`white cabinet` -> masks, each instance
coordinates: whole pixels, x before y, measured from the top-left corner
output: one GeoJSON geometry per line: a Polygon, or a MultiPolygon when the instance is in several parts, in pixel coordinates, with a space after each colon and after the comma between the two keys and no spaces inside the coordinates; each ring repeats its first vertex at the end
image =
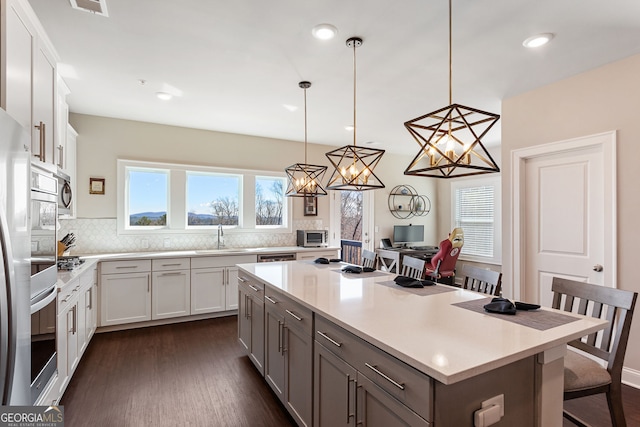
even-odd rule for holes
{"type": "Polygon", "coordinates": [[[161,319],[191,315],[190,283],[189,258],[176,258],[174,259],[162,259],[152,260],[152,320],[161,319]]]}
{"type": "Polygon", "coordinates": [[[191,258],[191,315],[233,310],[238,309],[238,270],[235,264],[256,262],[256,255],[230,255],[228,256],[191,258]]]}
{"type": "Polygon", "coordinates": [[[101,263],[100,290],[101,326],[107,326],[151,320],[151,260],[134,260],[132,261],[110,261],[101,263]]]}
{"type": "Polygon", "coordinates": [[[82,273],[79,279],[80,283],[80,288],[78,296],[79,336],[79,353],[80,357],[84,352],[97,327],[97,308],[96,304],[97,300],[97,291],[96,266],[82,273]]]}
{"type": "Polygon", "coordinates": [[[43,162],[55,164],[54,135],[57,127],[56,118],[57,55],[47,36],[28,2],[24,0],[3,0],[3,10],[0,36],[3,61],[3,66],[0,70],[0,105],[32,134],[31,149],[33,155],[43,162]]]}

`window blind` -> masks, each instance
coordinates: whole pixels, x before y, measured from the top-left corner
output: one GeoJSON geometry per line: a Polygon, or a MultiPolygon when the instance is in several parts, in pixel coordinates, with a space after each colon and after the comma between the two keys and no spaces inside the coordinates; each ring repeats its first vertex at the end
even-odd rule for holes
{"type": "Polygon", "coordinates": [[[494,195],[495,189],[493,185],[486,185],[482,186],[457,188],[455,191],[455,221],[456,227],[461,227],[464,232],[464,244],[461,253],[474,256],[490,257],[494,257],[494,195]]]}

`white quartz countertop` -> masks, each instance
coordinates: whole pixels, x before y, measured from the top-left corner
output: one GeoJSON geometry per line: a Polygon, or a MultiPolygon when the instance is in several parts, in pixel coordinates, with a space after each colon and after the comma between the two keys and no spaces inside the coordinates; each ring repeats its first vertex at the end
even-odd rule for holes
{"type": "Polygon", "coordinates": [[[72,270],[68,271],[58,271],[57,276],[57,283],[58,289],[61,289],[76,279],[85,272],[96,266],[95,265],[100,260],[96,259],[85,259],[84,263],[72,270]]]}
{"type": "Polygon", "coordinates": [[[169,257],[188,257],[211,256],[244,255],[242,254],[269,254],[290,253],[313,252],[332,250],[339,250],[339,247],[309,247],[289,246],[287,247],[258,247],[236,248],[208,249],[169,251],[139,252],[80,255],[82,259],[97,259],[100,261],[106,261],[136,259],[166,258],[169,257]]]}
{"type": "Polygon", "coordinates": [[[572,340],[604,328],[605,321],[545,308],[540,310],[552,311],[579,318],[579,320],[543,331],[452,305],[456,303],[488,297],[482,294],[457,288],[453,291],[430,295],[415,295],[402,288],[381,285],[376,282],[391,281],[396,275],[373,273],[368,277],[340,272],[341,264],[318,265],[310,261],[240,264],[240,268],[257,279],[285,292],[294,299],[321,315],[444,384],[451,384],[487,372],[515,361],[562,345],[572,340]]]}

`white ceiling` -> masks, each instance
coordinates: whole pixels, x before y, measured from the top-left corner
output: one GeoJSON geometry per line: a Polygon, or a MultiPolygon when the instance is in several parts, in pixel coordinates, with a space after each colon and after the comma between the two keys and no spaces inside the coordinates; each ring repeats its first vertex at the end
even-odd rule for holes
{"type": "MultiPolygon", "coordinates": [[[[373,147],[414,154],[419,147],[402,125],[406,121],[448,105],[447,0],[206,0],[106,0],[109,18],[72,9],[68,0],[29,0],[61,57],[60,71],[71,91],[68,101],[72,112],[299,141],[304,140],[303,90],[297,86],[302,79],[313,82],[307,93],[309,142],[340,146],[353,143],[353,135],[344,128],[353,122],[353,51],[344,44],[350,36],[360,36],[365,42],[357,51],[357,144],[374,143],[373,147]],[[318,41],[311,36],[312,26],[329,22],[338,28],[338,36],[330,41],[318,41]],[[157,90],[176,94],[171,101],[162,101],[155,97],[157,90]],[[283,105],[298,106],[298,111],[290,112],[283,105]]],[[[453,102],[500,114],[501,100],[596,67],[640,52],[640,0],[453,0],[453,102]],[[557,34],[551,43],[536,50],[523,48],[522,40],[543,31],[557,34]]],[[[484,140],[489,145],[500,144],[499,124],[484,140]]]]}

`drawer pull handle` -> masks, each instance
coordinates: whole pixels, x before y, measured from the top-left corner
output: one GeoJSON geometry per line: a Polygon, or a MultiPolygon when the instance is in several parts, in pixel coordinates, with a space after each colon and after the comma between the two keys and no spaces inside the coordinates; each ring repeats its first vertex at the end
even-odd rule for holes
{"type": "Polygon", "coordinates": [[[260,292],[260,289],[252,285],[249,285],[250,288],[256,292],[260,292]]]}
{"type": "Polygon", "coordinates": [[[67,297],[62,300],[62,301],[66,303],[67,302],[68,302],[71,297],[70,293],[69,295],[65,296],[67,297]]]}
{"type": "Polygon", "coordinates": [[[342,347],[342,343],[336,341],[328,336],[324,333],[320,331],[317,331],[317,335],[318,334],[333,344],[338,347],[342,347]]]}
{"type": "Polygon", "coordinates": [[[177,276],[185,274],[182,272],[166,272],[168,273],[163,273],[159,275],[161,276],[177,276]]]}
{"type": "Polygon", "coordinates": [[[377,368],[375,365],[371,365],[365,362],[365,366],[372,370],[379,375],[391,383],[398,388],[402,390],[406,390],[404,384],[401,384],[395,381],[385,374],[379,370],[377,368]]]}
{"type": "Polygon", "coordinates": [[[277,301],[276,301],[270,297],[265,295],[265,299],[274,304],[276,304],[279,302],[277,301]]]}
{"type": "Polygon", "coordinates": [[[129,269],[133,268],[134,269],[139,267],[135,265],[131,265],[133,266],[116,266],[116,269],[129,269]]]}
{"type": "Polygon", "coordinates": [[[163,267],[174,266],[180,266],[183,264],[179,263],[172,263],[170,264],[162,264],[163,267]]]}
{"type": "Polygon", "coordinates": [[[295,314],[289,310],[285,310],[288,314],[298,321],[302,321],[303,319],[295,314]]]}
{"type": "Polygon", "coordinates": [[[244,278],[239,276],[238,279],[240,282],[244,283],[248,280],[244,278]]]}

